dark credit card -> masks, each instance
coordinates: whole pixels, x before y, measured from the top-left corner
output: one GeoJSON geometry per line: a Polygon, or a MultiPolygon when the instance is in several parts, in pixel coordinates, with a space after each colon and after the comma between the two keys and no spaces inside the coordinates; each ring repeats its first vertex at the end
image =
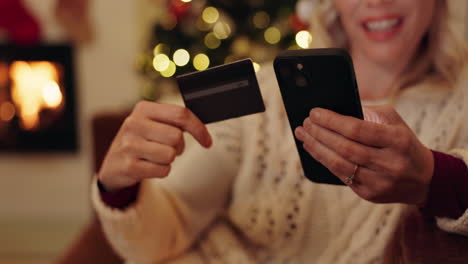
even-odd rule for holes
{"type": "Polygon", "coordinates": [[[196,114],[201,121],[206,124],[256,113],[264,112],[265,108],[252,62],[249,58],[248,59],[210,68],[206,70],[177,76],[177,81],[186,107],[196,114]]]}

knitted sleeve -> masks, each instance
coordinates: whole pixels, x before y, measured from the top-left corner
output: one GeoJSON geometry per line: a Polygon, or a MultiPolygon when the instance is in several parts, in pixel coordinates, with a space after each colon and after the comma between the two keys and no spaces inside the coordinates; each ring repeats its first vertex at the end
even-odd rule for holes
{"type": "Polygon", "coordinates": [[[140,189],[136,202],[126,209],[122,210],[109,207],[101,199],[96,182],[92,183],[92,201],[98,216],[102,223],[103,230],[115,251],[125,259],[140,263],[154,263],[178,256],[191,246],[198,236],[221,212],[228,200],[232,181],[237,173],[241,152],[241,143],[240,126],[238,120],[232,120],[208,126],[213,138],[213,146],[209,149],[205,149],[198,145],[193,139],[186,137],[186,150],[173,164],[171,173],[167,178],[146,180],[141,183],[140,189]]]}
{"type": "Polygon", "coordinates": [[[463,215],[468,207],[468,192],[465,191],[468,189],[468,174],[467,167],[464,161],[444,153],[433,151],[432,152],[434,159],[434,170],[431,182],[429,188],[428,196],[424,207],[420,208],[423,213],[427,216],[444,217],[456,219],[463,215]]]}
{"type": "MultiPolygon", "coordinates": [[[[447,152],[447,153],[464,161],[467,166],[468,164],[468,88],[468,79],[462,83],[462,87],[457,95],[459,98],[463,98],[463,100],[457,100],[457,103],[453,107],[454,111],[453,115],[462,115],[461,127],[454,143],[454,148],[447,152]]],[[[455,233],[463,235],[468,236],[468,210],[465,210],[464,214],[457,219],[443,218],[436,218],[438,226],[442,229],[448,232],[455,233]]],[[[468,192],[466,188],[465,192],[468,192]]]]}
{"type": "MultiPolygon", "coordinates": [[[[468,210],[466,210],[462,216],[457,219],[445,218],[435,218],[437,219],[437,223],[440,228],[448,232],[461,234],[467,236],[468,236],[468,210]]],[[[464,160],[465,164],[468,164],[468,150],[466,149],[457,149],[452,151],[451,150],[450,154],[463,160],[464,160]]]]}

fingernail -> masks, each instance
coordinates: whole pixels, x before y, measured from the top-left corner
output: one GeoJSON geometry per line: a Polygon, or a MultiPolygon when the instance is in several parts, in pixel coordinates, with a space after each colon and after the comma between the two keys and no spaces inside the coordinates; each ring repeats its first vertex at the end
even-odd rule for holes
{"type": "Polygon", "coordinates": [[[297,127],[295,131],[296,135],[296,136],[300,141],[304,136],[304,131],[303,127],[299,127],[301,126],[297,127]]]}
{"type": "Polygon", "coordinates": [[[303,127],[304,129],[309,128],[310,128],[311,121],[310,118],[306,118],[303,123],[303,127]]]}
{"type": "Polygon", "coordinates": [[[319,119],[321,115],[320,110],[318,109],[313,109],[312,111],[312,115],[315,119],[319,119]]]}

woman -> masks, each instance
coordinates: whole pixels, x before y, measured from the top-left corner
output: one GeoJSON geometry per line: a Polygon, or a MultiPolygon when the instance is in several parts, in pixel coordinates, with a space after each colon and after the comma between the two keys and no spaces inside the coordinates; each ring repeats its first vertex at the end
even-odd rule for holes
{"type": "Polygon", "coordinates": [[[93,201],[106,233],[113,246],[123,257],[136,263],[284,263],[381,263],[384,252],[400,218],[408,208],[418,206],[430,216],[437,218],[439,227],[449,232],[468,235],[468,201],[463,188],[468,188],[466,163],[468,159],[468,93],[463,86],[463,61],[467,54],[463,43],[456,39],[449,27],[447,0],[336,0],[322,2],[318,5],[312,26],[317,45],[347,47],[353,57],[362,99],[365,104],[388,104],[384,106],[365,107],[366,121],[345,117],[323,109],[313,109],[303,125],[295,130],[295,136],[303,142],[308,152],[348,184],[349,188],[315,184],[304,179],[299,161],[271,67],[259,75],[267,109],[266,113],[220,123],[207,129],[191,112],[182,107],[145,102],[139,103],[121,128],[109,151],[93,187],[93,201]],[[185,147],[183,132],[189,132],[198,142],[185,147]]]}

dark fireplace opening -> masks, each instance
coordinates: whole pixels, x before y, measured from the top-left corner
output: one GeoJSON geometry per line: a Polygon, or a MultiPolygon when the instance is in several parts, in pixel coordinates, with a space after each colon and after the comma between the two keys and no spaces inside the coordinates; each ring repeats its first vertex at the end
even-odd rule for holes
{"type": "Polygon", "coordinates": [[[65,45],[42,45],[30,46],[0,45],[0,151],[7,152],[39,152],[58,151],[75,152],[78,148],[78,142],[75,85],[73,50],[71,46],[65,45]]]}

